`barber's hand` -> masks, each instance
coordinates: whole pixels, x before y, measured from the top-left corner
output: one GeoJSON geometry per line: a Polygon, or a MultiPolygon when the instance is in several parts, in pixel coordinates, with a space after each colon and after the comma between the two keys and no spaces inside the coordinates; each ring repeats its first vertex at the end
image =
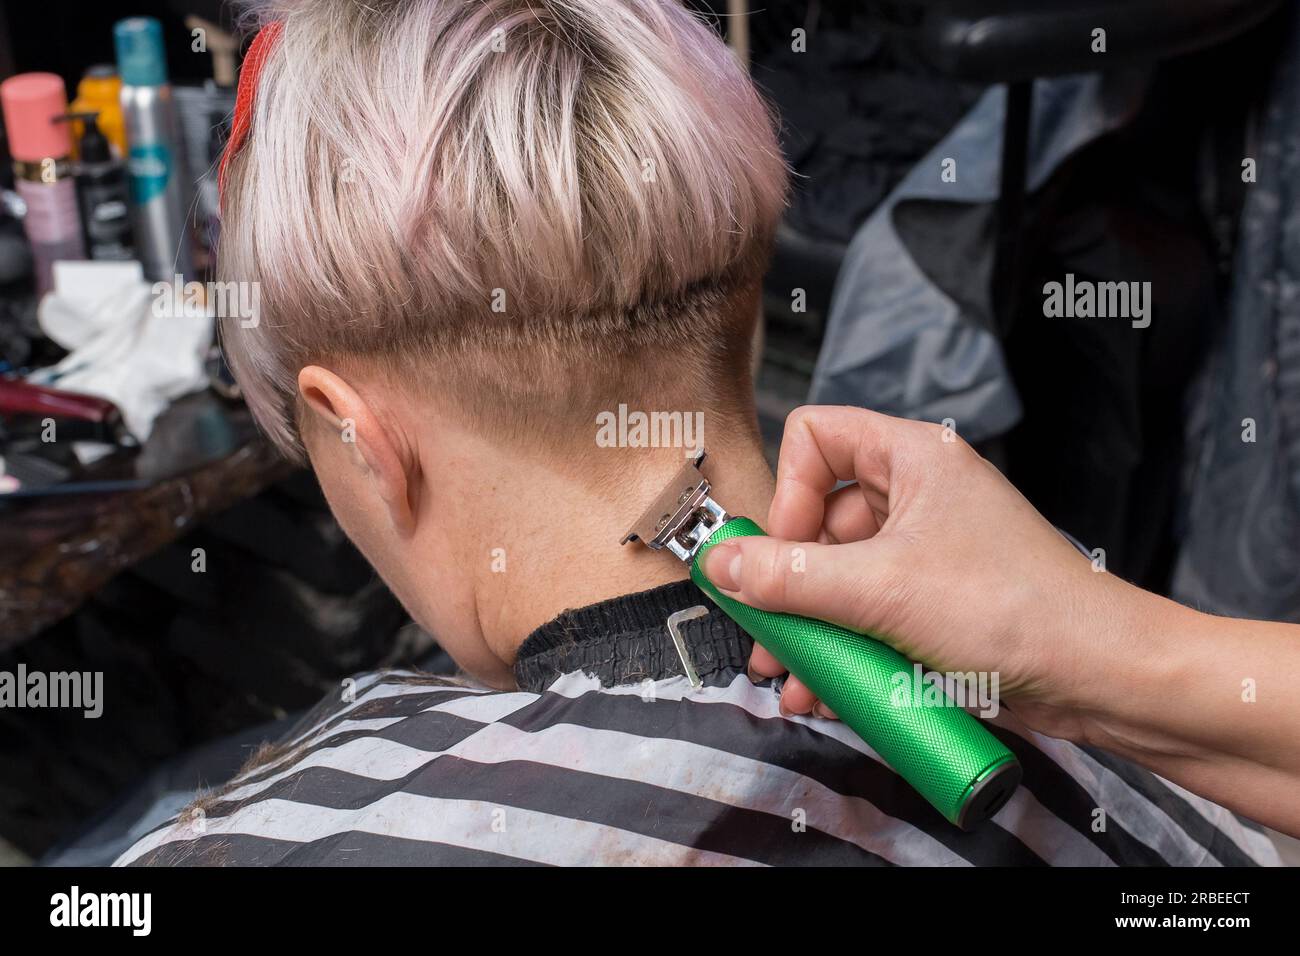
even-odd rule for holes
{"type": "MultiPolygon", "coordinates": [[[[705,573],[715,585],[744,604],[823,619],[881,639],[908,657],[941,671],[998,672],[1002,698],[1034,729],[1070,737],[1076,711],[1090,696],[1088,681],[1104,679],[1098,665],[1136,633],[1146,594],[1109,574],[1102,573],[1038,513],[996,469],[949,429],[846,407],[804,407],[787,420],[766,537],[735,538],[714,547],[707,555],[705,573]],[[832,491],[840,480],[858,483],[832,491]]],[[[782,710],[832,716],[793,675],[784,683],[782,710]]],[[[768,651],[756,646],[749,666],[754,677],[776,677],[786,670],[768,651]]]]}

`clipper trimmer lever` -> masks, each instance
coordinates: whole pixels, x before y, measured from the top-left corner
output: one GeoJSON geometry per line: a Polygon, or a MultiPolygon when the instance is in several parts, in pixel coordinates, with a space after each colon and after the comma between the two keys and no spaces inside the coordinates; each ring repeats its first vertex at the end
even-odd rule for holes
{"type": "Polygon", "coordinates": [[[1021,779],[1021,767],[1013,754],[972,715],[950,701],[940,705],[908,695],[897,701],[894,690],[912,675],[912,664],[901,654],[877,640],[819,620],[752,608],[721,593],[704,575],[701,562],[710,548],[732,537],[763,535],[762,529],[748,518],[732,516],[711,496],[712,486],[701,470],[705,456],[703,451],[686,463],[620,542],[639,541],[654,550],[668,550],[689,566],[692,580],[732,619],[775,656],[949,821],[966,830],[995,814],[1013,794],[1021,779]]]}

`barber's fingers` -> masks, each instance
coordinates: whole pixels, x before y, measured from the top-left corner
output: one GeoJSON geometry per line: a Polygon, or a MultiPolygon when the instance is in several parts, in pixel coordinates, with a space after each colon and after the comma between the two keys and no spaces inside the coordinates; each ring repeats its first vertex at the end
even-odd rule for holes
{"type": "MultiPolygon", "coordinates": [[[[836,715],[822,702],[795,676],[788,677],[782,686],[781,707],[784,713],[812,714],[829,719],[838,719],[836,715]]],[[[786,668],[765,648],[755,643],[750,659],[748,671],[752,680],[776,678],[786,674],[786,668]]]]}
{"type": "Polygon", "coordinates": [[[761,645],[756,643],[753,648],[749,662],[748,669],[749,675],[753,679],[776,678],[786,673],[786,668],[776,658],[773,654],[761,645]]]}
{"type": "Polygon", "coordinates": [[[804,406],[793,411],[787,419],[777,468],[777,487],[769,515],[769,532],[794,540],[815,540],[823,525],[827,497],[841,481],[856,481],[870,508],[880,516],[888,513],[890,478],[897,455],[918,443],[923,425],[858,408],[835,406],[804,406]]]}
{"type": "MultiPolygon", "coordinates": [[[[842,543],[865,539],[877,533],[881,520],[867,502],[856,484],[834,491],[827,497],[823,528],[817,539],[823,544],[842,543]]],[[[782,687],[781,707],[785,713],[811,714],[828,719],[837,719],[835,714],[822,702],[796,677],[790,676],[782,687]]],[[[786,673],[786,668],[774,655],[760,644],[754,644],[748,667],[749,676],[755,681],[780,677],[786,673]]]]}
{"type": "Polygon", "coordinates": [[[814,694],[796,677],[792,675],[784,681],[780,701],[780,710],[785,714],[810,715],[818,701],[814,694]]]}
{"type": "Polygon", "coordinates": [[[877,513],[856,484],[836,490],[826,498],[822,529],[815,539],[822,544],[836,544],[853,542],[874,536],[879,531],[886,515],[877,513]]]}
{"type": "Polygon", "coordinates": [[[814,617],[863,631],[880,625],[883,612],[879,602],[892,591],[895,543],[878,539],[838,545],[791,542],[764,536],[731,538],[712,547],[705,557],[704,573],[711,582],[730,597],[756,608],[814,617]]]}

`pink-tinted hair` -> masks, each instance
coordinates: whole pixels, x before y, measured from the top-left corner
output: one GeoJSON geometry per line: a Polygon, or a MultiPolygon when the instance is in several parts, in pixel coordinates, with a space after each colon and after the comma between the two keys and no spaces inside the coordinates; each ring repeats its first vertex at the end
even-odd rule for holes
{"type": "Polygon", "coordinates": [[[269,435],[291,455],[301,451],[294,420],[297,371],[312,360],[373,358],[396,370],[449,359],[460,388],[473,388],[471,352],[517,355],[534,374],[542,359],[564,366],[568,375],[598,374],[602,362],[652,347],[690,349],[717,335],[731,291],[753,282],[764,267],[788,182],[769,110],[714,30],[671,0],[296,0],[261,6],[259,16],[283,22],[283,33],[261,72],[249,138],[229,167],[219,259],[221,280],[260,283],[261,321],[249,329],[236,318],[222,319],[223,344],[251,407],[269,435]]]}

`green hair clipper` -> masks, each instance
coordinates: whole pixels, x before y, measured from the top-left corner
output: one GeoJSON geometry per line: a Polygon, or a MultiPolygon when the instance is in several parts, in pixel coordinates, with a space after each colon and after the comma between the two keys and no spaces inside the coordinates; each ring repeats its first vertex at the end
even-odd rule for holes
{"type": "Polygon", "coordinates": [[[765,533],[749,518],[731,516],[710,496],[711,486],[699,468],[705,458],[702,452],[685,466],[621,542],[639,540],[653,550],[667,549],[689,566],[692,580],[736,623],[771,653],[949,821],[966,830],[991,817],[1007,802],[1020,782],[1022,770],[1014,755],[970,713],[946,699],[941,706],[909,693],[903,702],[893,693],[902,678],[911,679],[913,665],[903,655],[875,639],[820,620],[752,608],[721,593],[703,574],[702,561],[710,548],[728,539],[765,533]]]}

